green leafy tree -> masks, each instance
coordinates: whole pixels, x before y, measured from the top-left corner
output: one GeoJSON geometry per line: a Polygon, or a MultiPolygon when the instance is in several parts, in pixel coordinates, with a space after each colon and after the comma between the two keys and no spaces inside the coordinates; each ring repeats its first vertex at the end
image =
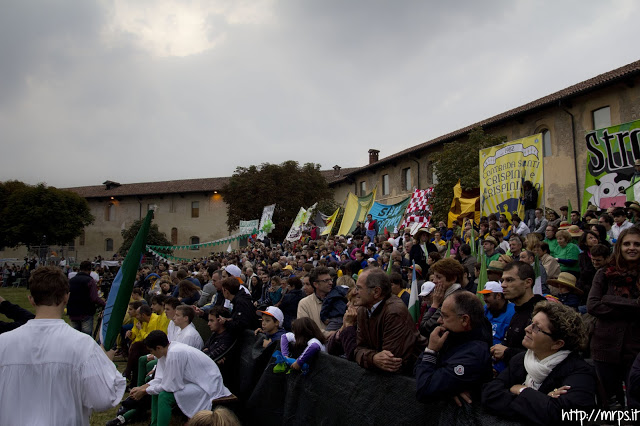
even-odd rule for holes
{"type": "MultiPolygon", "coordinates": [[[[127,228],[121,231],[121,234],[123,238],[123,242],[118,251],[119,255],[125,256],[132,244],[139,231],[144,219],[140,219],[135,221],[127,228]]],[[[165,233],[159,231],[158,225],[152,223],[150,227],[147,239],[147,245],[153,245],[170,246],[172,245],[165,233]]],[[[163,250],[161,254],[173,254],[173,251],[169,251],[163,250]]]]}
{"type": "Polygon", "coordinates": [[[467,141],[461,142],[454,142],[445,144],[442,150],[433,155],[435,167],[434,171],[438,181],[434,189],[432,204],[436,221],[447,219],[453,198],[453,189],[459,179],[463,189],[467,190],[479,187],[479,150],[506,142],[506,138],[487,134],[479,127],[474,129],[469,133],[467,141]]]}
{"type": "Polygon", "coordinates": [[[84,227],[92,223],[94,219],[90,211],[87,201],[82,197],[70,191],[62,190],[42,184],[31,186],[18,181],[9,181],[0,184],[0,246],[16,247],[23,244],[29,247],[41,244],[46,236],[46,244],[64,245],[68,244],[81,234],[84,227]]]}
{"type": "Polygon", "coordinates": [[[240,220],[249,220],[261,217],[263,207],[267,205],[276,204],[273,219],[275,227],[269,237],[276,241],[282,241],[291,227],[296,215],[301,207],[307,208],[316,202],[321,202],[333,199],[333,194],[326,181],[320,172],[320,164],[307,163],[301,166],[295,161],[287,161],[279,165],[267,163],[258,166],[238,167],[228,183],[222,190],[222,196],[228,207],[228,215],[227,224],[230,232],[236,230],[240,220]]]}

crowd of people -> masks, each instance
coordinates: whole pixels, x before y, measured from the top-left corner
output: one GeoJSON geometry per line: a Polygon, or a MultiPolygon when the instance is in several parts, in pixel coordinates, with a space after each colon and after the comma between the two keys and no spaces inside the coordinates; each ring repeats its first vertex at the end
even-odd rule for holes
{"type": "MultiPolygon", "coordinates": [[[[273,353],[283,356],[279,369],[309,371],[316,353],[323,352],[349,360],[368,370],[415,376],[417,401],[451,398],[458,404],[478,404],[497,416],[538,424],[558,423],[563,410],[640,408],[640,205],[632,201],[625,206],[601,211],[591,205],[584,216],[563,206],[558,212],[529,207],[523,216],[494,213],[474,224],[471,220],[453,221],[453,225],[396,230],[391,235],[379,234],[370,216],[347,236],[321,237],[306,231],[299,241],[278,243],[250,241],[247,247],[179,264],[153,261],[140,267],[117,351],[128,360],[121,386],[131,392],[110,424],[124,424],[151,409],[152,424],[166,424],[175,405],[190,419],[214,419],[213,412],[197,413],[211,408],[211,401],[234,397],[223,383],[233,373],[234,348],[246,329],[262,337],[264,369],[273,353]],[[206,320],[212,335],[205,342],[192,324],[196,316],[206,320]],[[416,298],[420,307],[416,322],[408,306],[416,298]],[[411,295],[411,281],[415,273],[419,294],[411,295]]],[[[89,262],[82,262],[76,275],[68,279],[71,292],[65,303],[73,327],[86,333],[100,300],[89,262]]],[[[0,373],[8,369],[0,353],[0,373]]]]}

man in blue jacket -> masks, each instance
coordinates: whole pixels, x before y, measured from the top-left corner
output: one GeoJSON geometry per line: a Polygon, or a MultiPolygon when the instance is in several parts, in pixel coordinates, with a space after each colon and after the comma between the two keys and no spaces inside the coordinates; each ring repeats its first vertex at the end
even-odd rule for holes
{"type": "Polygon", "coordinates": [[[492,378],[491,358],[489,351],[492,342],[490,325],[484,314],[484,310],[481,303],[475,295],[469,292],[463,291],[453,293],[445,299],[441,309],[441,316],[438,320],[439,326],[434,329],[430,336],[428,345],[415,367],[416,385],[416,396],[419,401],[425,402],[435,397],[454,397],[465,392],[474,397],[479,396],[481,385],[492,378]]]}
{"type": "MultiPolygon", "coordinates": [[[[491,324],[492,328],[493,341],[493,345],[501,344],[507,329],[515,312],[515,305],[507,301],[504,296],[501,284],[496,281],[490,281],[486,283],[484,290],[477,292],[484,295],[485,309],[485,315],[491,324]]],[[[494,370],[498,373],[505,369],[506,365],[503,361],[498,361],[494,363],[494,370]]]]}

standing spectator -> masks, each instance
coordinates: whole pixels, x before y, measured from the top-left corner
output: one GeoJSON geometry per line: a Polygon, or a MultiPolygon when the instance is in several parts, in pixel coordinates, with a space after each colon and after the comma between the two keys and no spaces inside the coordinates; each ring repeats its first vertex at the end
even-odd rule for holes
{"type": "Polygon", "coordinates": [[[538,191],[533,185],[531,181],[528,180],[523,183],[524,195],[523,201],[525,212],[524,222],[528,228],[533,229],[535,224],[534,225],[535,217],[535,210],[538,206],[538,191]]]}
{"type": "Polygon", "coordinates": [[[306,296],[302,290],[302,280],[296,276],[292,276],[287,281],[288,290],[283,297],[279,307],[284,316],[283,324],[282,325],[285,330],[290,331],[291,327],[291,322],[297,318],[297,313],[299,302],[306,296]]]}
{"type": "Polygon", "coordinates": [[[379,226],[377,220],[373,220],[372,215],[368,213],[364,226],[366,237],[367,235],[372,243],[374,241],[376,236],[379,232],[379,226]]]}
{"type": "Polygon", "coordinates": [[[318,267],[311,270],[309,277],[309,282],[312,287],[314,292],[301,300],[298,305],[297,318],[307,317],[312,319],[323,332],[326,327],[320,316],[323,301],[327,295],[331,290],[333,286],[333,282],[328,268],[324,267],[318,267]]]}
{"type": "Polygon", "coordinates": [[[93,321],[96,310],[96,305],[104,307],[106,304],[104,300],[99,297],[97,287],[96,281],[89,275],[91,271],[91,263],[88,261],[83,261],[80,265],[80,270],[78,274],[69,280],[70,292],[67,308],[67,313],[71,321],[71,326],[77,330],[87,334],[91,335],[93,331],[93,321]]]}
{"type": "Polygon", "coordinates": [[[415,261],[416,265],[420,265],[420,266],[424,272],[428,269],[427,260],[429,253],[438,251],[436,247],[433,243],[429,242],[430,232],[428,228],[420,228],[414,236],[416,242],[412,246],[409,253],[409,261],[415,261]]]}
{"type": "Polygon", "coordinates": [[[544,211],[540,208],[536,208],[534,212],[535,215],[533,227],[530,228],[531,232],[539,234],[542,236],[544,236],[547,226],[549,222],[544,216],[544,211]]]}
{"type": "Polygon", "coordinates": [[[587,302],[587,312],[597,318],[591,342],[591,352],[599,378],[603,385],[610,405],[617,399],[619,405],[624,406],[624,396],[622,390],[622,381],[626,382],[628,388],[628,376],[631,365],[640,350],[640,306],[637,301],[640,296],[638,280],[638,269],[640,265],[640,230],[634,226],[621,232],[612,258],[608,265],[598,270],[594,278],[587,302]]]}

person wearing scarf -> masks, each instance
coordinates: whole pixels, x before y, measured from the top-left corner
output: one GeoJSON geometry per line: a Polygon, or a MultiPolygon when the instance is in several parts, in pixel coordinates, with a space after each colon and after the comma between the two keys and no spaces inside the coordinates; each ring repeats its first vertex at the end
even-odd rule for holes
{"type": "Polygon", "coordinates": [[[579,356],[578,350],[586,344],[587,338],[586,328],[579,314],[569,307],[556,303],[541,301],[534,307],[532,323],[525,329],[526,333],[522,343],[527,350],[513,357],[508,366],[498,377],[484,386],[482,393],[482,404],[488,411],[513,420],[523,421],[529,424],[550,425],[562,423],[562,412],[574,409],[590,411],[596,404],[597,381],[594,369],[579,356]]]}

